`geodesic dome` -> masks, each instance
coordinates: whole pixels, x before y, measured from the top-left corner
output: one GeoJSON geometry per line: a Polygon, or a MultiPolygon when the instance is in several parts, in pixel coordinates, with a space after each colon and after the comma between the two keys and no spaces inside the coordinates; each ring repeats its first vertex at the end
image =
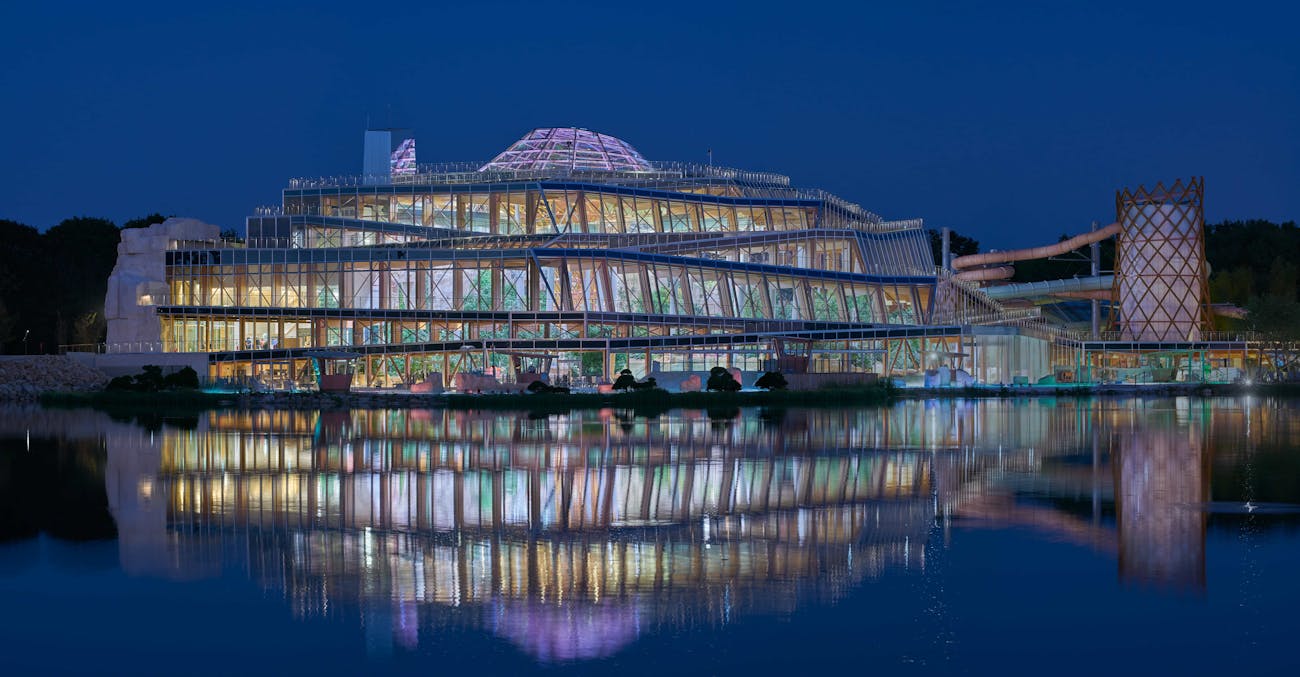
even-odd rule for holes
{"type": "Polygon", "coordinates": [[[626,142],[611,136],[579,128],[539,128],[530,132],[482,167],[478,171],[518,171],[554,169],[620,171],[647,171],[651,169],[649,162],[626,142]]]}

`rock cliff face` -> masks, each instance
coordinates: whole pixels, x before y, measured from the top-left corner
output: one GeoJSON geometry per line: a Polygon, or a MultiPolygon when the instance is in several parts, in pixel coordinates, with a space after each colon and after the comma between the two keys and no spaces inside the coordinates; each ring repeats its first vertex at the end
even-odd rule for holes
{"type": "Polygon", "coordinates": [[[168,290],[165,279],[165,252],[177,241],[193,242],[214,241],[220,239],[219,227],[189,218],[169,218],[165,222],[141,229],[128,229],[122,231],[115,268],[109,278],[105,306],[108,344],[139,343],[154,343],[160,341],[160,323],[153,306],[168,303],[168,290]]]}

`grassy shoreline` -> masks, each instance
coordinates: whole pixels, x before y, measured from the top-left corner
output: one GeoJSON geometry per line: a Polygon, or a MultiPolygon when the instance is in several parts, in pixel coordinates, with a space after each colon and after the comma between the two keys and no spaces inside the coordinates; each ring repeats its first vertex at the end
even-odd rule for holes
{"type": "Polygon", "coordinates": [[[85,392],[46,392],[41,394],[37,401],[42,407],[53,409],[92,409],[104,412],[112,416],[128,416],[147,415],[160,417],[177,416],[191,416],[205,411],[242,408],[237,395],[196,391],[131,392],[108,391],[89,391],[85,392]]]}

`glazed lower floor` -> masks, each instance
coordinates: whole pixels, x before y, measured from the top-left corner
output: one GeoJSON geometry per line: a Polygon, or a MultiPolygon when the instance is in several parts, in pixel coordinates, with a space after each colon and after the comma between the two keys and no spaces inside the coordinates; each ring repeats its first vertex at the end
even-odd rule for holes
{"type": "MultiPolygon", "coordinates": [[[[1167,346],[1160,350],[1107,346],[1098,350],[1004,330],[1008,328],[936,328],[935,333],[901,333],[892,337],[809,340],[746,337],[734,342],[726,336],[677,337],[673,340],[570,341],[566,342],[496,340],[477,343],[367,346],[345,356],[356,387],[399,388],[431,379],[451,389],[458,373],[489,375],[506,384],[544,373],[552,384],[581,387],[611,382],[622,369],[630,369],[639,378],[653,374],[671,383],[673,374],[703,373],[716,366],[742,371],[747,380],[768,370],[822,374],[873,373],[912,386],[1016,385],[1021,384],[1087,385],[1092,384],[1229,383],[1258,377],[1269,370],[1270,356],[1249,344],[1187,347],[1167,346]]],[[[310,351],[254,351],[210,354],[208,376],[214,384],[279,389],[313,389],[321,367],[310,351]]]]}
{"type": "Polygon", "coordinates": [[[950,374],[947,384],[1010,383],[1016,379],[1035,380],[1052,373],[1052,364],[1069,362],[1070,349],[1047,338],[1022,333],[1017,327],[943,327],[829,329],[782,332],[674,333],[658,336],[623,336],[555,338],[490,338],[483,336],[404,344],[366,344],[325,348],[270,348],[210,353],[209,376],[216,384],[253,385],[274,388],[313,388],[324,356],[352,371],[354,386],[389,389],[433,379],[450,388],[459,372],[489,375],[504,383],[526,380],[524,374],[546,374],[550,383],[578,387],[610,382],[625,368],[640,376],[706,372],[717,365],[753,374],[771,370],[792,373],[834,374],[871,373],[921,386],[926,374],[950,374]]]}

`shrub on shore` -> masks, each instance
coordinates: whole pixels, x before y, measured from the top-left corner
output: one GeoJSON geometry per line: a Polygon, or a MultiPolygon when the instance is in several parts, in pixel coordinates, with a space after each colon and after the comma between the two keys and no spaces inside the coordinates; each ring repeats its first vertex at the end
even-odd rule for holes
{"type": "Polygon", "coordinates": [[[788,383],[786,379],[781,373],[769,371],[760,376],[754,383],[755,387],[770,390],[784,390],[788,387],[788,383]]]}
{"type": "Polygon", "coordinates": [[[726,368],[718,366],[711,369],[706,385],[707,391],[736,392],[741,390],[741,386],[726,368]]]}
{"type": "Polygon", "coordinates": [[[145,365],[140,374],[133,376],[119,376],[110,380],[104,390],[118,392],[158,392],[168,390],[195,390],[200,386],[196,371],[188,366],[165,376],[162,373],[162,367],[154,365],[145,365]]]}

